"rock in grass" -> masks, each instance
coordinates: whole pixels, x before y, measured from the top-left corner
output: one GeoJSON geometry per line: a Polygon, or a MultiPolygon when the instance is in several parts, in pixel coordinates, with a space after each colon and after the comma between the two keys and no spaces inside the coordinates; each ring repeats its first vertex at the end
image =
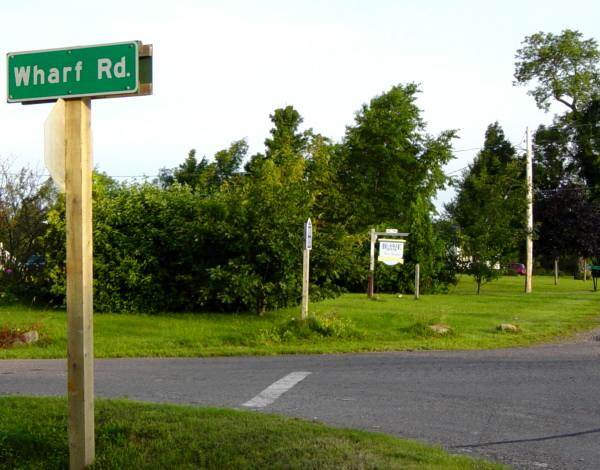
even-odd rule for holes
{"type": "Polygon", "coordinates": [[[38,331],[34,330],[32,330],[24,333],[20,335],[19,339],[22,343],[27,344],[31,344],[37,342],[39,339],[39,335],[38,331]]]}
{"type": "Polygon", "coordinates": [[[445,335],[451,333],[452,330],[450,326],[446,324],[440,324],[442,323],[438,324],[428,325],[428,328],[438,335],[445,335]]]}
{"type": "Polygon", "coordinates": [[[513,324],[507,323],[502,323],[504,324],[500,324],[497,328],[497,330],[505,332],[509,332],[516,333],[520,331],[519,327],[513,324]]]}

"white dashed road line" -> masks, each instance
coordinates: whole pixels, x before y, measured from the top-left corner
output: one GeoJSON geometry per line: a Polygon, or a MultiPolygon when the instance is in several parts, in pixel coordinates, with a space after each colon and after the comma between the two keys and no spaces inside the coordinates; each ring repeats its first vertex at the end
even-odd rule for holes
{"type": "Polygon", "coordinates": [[[260,408],[264,408],[272,403],[306,377],[312,373],[310,372],[292,372],[281,379],[275,382],[261,392],[253,398],[242,405],[243,407],[260,408]]]}

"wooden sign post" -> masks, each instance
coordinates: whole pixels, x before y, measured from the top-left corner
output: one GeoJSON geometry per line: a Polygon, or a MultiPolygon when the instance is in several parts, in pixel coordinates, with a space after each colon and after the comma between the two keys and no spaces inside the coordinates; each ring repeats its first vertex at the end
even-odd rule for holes
{"type": "MultiPolygon", "coordinates": [[[[409,233],[399,233],[397,229],[388,229],[384,232],[376,232],[375,229],[370,229],[370,261],[368,279],[368,289],[367,293],[369,298],[372,298],[374,294],[375,278],[374,274],[375,272],[375,246],[380,236],[393,237],[405,237],[409,235],[409,233]]],[[[385,264],[394,265],[398,262],[403,263],[403,248],[404,240],[399,240],[402,244],[402,248],[399,260],[392,260],[385,264]]],[[[395,245],[394,240],[384,240],[394,245],[395,245]]],[[[381,246],[380,249],[380,261],[384,261],[381,258],[381,246]]]]}
{"type": "Polygon", "coordinates": [[[66,196],[66,251],[68,354],[68,423],[70,470],[83,470],[94,462],[95,454],[94,417],[93,298],[92,176],[91,99],[126,96],[139,96],[152,94],[152,46],[133,42],[7,54],[8,102],[35,103],[59,101],[48,118],[45,128],[45,157],[52,176],[66,196]]]}
{"type": "Polygon", "coordinates": [[[377,236],[375,230],[376,229],[370,229],[370,260],[368,280],[368,297],[372,298],[374,294],[374,281],[375,259],[375,245],[377,240],[377,236]]]}
{"type": "Polygon", "coordinates": [[[309,291],[310,254],[310,250],[312,249],[312,225],[310,217],[305,224],[304,229],[304,233],[303,266],[302,300],[301,305],[301,319],[304,320],[308,317],[309,291]]]}
{"type": "Polygon", "coordinates": [[[414,285],[415,283],[414,297],[417,301],[420,297],[420,265],[418,262],[415,266],[415,278],[414,285]]]}
{"type": "Polygon", "coordinates": [[[93,463],[95,453],[94,430],[93,311],[92,236],[92,167],[91,116],[91,100],[87,98],[65,101],[65,173],[67,244],[66,248],[67,276],[68,352],[68,385],[69,427],[70,469],[85,468],[93,463]]]}

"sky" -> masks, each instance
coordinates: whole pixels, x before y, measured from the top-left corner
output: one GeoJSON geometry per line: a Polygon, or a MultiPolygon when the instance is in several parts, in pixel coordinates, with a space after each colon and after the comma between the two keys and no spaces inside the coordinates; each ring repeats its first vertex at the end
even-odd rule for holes
{"type": "MultiPolygon", "coordinates": [[[[526,36],[539,31],[558,33],[567,28],[579,30],[585,38],[600,40],[600,2],[579,0],[563,1],[460,1],[356,0],[152,1],[22,1],[3,4],[0,43],[3,53],[137,40],[153,45],[154,92],[152,96],[96,100],[92,105],[95,168],[115,177],[155,176],[160,168],[178,166],[192,147],[209,158],[236,139],[247,138],[251,153],[262,152],[271,126],[269,116],[276,108],[293,105],[304,118],[304,126],[340,142],[360,106],[397,84],[419,83],[421,91],[417,102],[430,134],[457,128],[460,139],[455,142],[456,158],[445,167],[452,175],[469,163],[482,145],[486,127],[497,120],[514,146],[522,146],[526,128],[550,122],[554,113],[563,111],[557,105],[548,114],[537,109],[526,88],[513,86],[514,56],[526,36]]],[[[43,173],[43,124],[53,105],[7,104],[5,95],[0,102],[0,158],[12,160],[14,168],[29,166],[43,173]]],[[[6,90],[6,61],[0,61],[0,89],[6,90]]],[[[438,195],[438,208],[453,197],[451,189],[438,195]]]]}

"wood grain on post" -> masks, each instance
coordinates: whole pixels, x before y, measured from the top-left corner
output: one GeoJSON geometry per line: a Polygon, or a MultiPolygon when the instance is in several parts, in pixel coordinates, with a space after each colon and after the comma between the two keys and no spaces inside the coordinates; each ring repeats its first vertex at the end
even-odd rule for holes
{"type": "Polygon", "coordinates": [[[92,252],[92,153],[91,130],[91,99],[66,100],[65,107],[65,177],[66,199],[67,253],[67,305],[68,327],[68,393],[70,470],[80,470],[93,463],[95,454],[94,427],[93,335],[92,252]]]}
{"type": "Polygon", "coordinates": [[[415,299],[419,299],[420,293],[420,265],[418,262],[415,266],[415,291],[414,293],[415,299]]]}
{"type": "Polygon", "coordinates": [[[303,273],[302,296],[301,317],[304,321],[308,316],[309,292],[309,280],[310,258],[310,250],[304,248],[303,253],[303,273]]]}
{"type": "Polygon", "coordinates": [[[375,229],[370,229],[370,260],[368,280],[368,297],[372,298],[374,294],[374,281],[375,259],[375,245],[377,238],[375,231],[375,229]]]}

